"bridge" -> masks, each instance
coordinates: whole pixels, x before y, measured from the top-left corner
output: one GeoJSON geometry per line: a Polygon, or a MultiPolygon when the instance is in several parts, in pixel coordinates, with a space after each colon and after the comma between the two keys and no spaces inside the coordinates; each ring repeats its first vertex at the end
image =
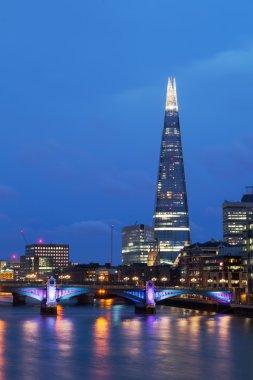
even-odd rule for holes
{"type": "Polygon", "coordinates": [[[87,303],[87,300],[99,296],[117,296],[129,300],[135,304],[136,311],[141,311],[151,313],[155,312],[155,305],[161,301],[175,297],[188,296],[202,296],[214,301],[219,304],[230,305],[232,301],[232,290],[211,289],[189,288],[155,288],[152,280],[148,281],[145,288],[141,287],[131,288],[121,285],[108,285],[103,287],[94,285],[94,286],[81,285],[75,286],[57,286],[55,279],[51,277],[47,282],[47,286],[21,286],[18,284],[6,284],[1,286],[1,291],[8,291],[13,293],[13,304],[24,304],[27,296],[37,300],[41,303],[41,312],[45,314],[54,314],[57,312],[56,307],[58,303],[71,298],[76,297],[80,303],[87,303]]]}

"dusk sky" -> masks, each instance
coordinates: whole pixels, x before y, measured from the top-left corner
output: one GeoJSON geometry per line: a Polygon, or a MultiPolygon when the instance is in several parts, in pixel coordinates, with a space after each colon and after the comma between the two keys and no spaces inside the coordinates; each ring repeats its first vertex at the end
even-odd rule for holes
{"type": "Polygon", "coordinates": [[[125,225],[140,223],[152,224],[161,137],[163,125],[167,80],[169,76],[176,76],[192,241],[205,241],[211,238],[222,239],[222,201],[227,200],[239,200],[244,192],[244,185],[253,185],[253,114],[252,110],[253,68],[253,30],[252,23],[253,1],[201,0],[152,0],[102,0],[48,1],[1,1],[0,8],[0,121],[1,125],[0,232],[0,258],[9,258],[13,252],[19,255],[24,254],[24,242],[19,231],[23,229],[29,244],[42,237],[46,243],[70,243],[71,261],[108,263],[110,251],[110,225],[115,224],[114,264],[121,263],[121,228],[125,225]]]}

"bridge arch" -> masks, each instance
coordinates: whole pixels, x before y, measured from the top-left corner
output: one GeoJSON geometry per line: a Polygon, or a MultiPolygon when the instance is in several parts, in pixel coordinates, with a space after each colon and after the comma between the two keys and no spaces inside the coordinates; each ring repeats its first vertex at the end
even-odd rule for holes
{"type": "Polygon", "coordinates": [[[107,292],[108,295],[117,296],[128,300],[134,303],[135,304],[140,303],[144,303],[145,301],[145,292],[142,290],[124,290],[108,289],[107,292]]]}
{"type": "MultiPolygon", "coordinates": [[[[62,288],[58,288],[56,292],[57,294],[57,302],[59,302],[76,297],[83,295],[88,294],[96,293],[97,289],[76,287],[66,287],[62,288]]],[[[124,290],[110,289],[106,289],[107,294],[114,296],[116,296],[127,299],[134,303],[134,304],[144,302],[145,300],[145,290],[124,290]]],[[[12,292],[22,296],[26,296],[37,300],[41,302],[46,298],[46,288],[38,288],[26,287],[13,290],[12,292]]]]}
{"type": "Polygon", "coordinates": [[[163,290],[156,290],[155,293],[155,301],[158,302],[167,299],[175,297],[179,297],[183,295],[201,295],[221,304],[230,304],[232,301],[232,291],[228,290],[211,290],[189,289],[165,289],[163,290]]]}
{"type": "Polygon", "coordinates": [[[81,295],[92,293],[92,289],[86,288],[81,288],[75,287],[77,288],[70,287],[72,288],[65,287],[67,288],[61,288],[57,289],[57,300],[58,302],[66,300],[72,298],[77,297],[81,295]]]}
{"type": "MultiPolygon", "coordinates": [[[[142,302],[142,304],[145,300],[145,291],[143,290],[120,290],[109,288],[111,289],[105,289],[107,295],[117,296],[123,298],[127,299],[133,302],[134,304],[142,302]]],[[[64,287],[66,288],[62,288],[58,289],[58,293],[57,298],[58,302],[72,298],[77,297],[81,295],[88,294],[96,293],[98,289],[87,288],[83,288],[75,287],[77,288],[69,287],[64,287]]]]}
{"type": "Polygon", "coordinates": [[[43,299],[46,298],[46,290],[43,288],[36,288],[24,287],[26,288],[21,288],[13,290],[13,294],[17,294],[22,296],[26,296],[39,301],[42,302],[43,299]]]}

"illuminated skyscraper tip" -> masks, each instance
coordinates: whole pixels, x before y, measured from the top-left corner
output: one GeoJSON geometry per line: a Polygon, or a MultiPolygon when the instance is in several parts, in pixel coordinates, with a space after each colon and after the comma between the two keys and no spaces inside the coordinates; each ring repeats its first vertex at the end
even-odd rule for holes
{"type": "Polygon", "coordinates": [[[168,81],[167,89],[166,102],[166,108],[165,106],[166,111],[170,110],[171,111],[178,111],[177,93],[176,88],[176,82],[175,78],[169,78],[168,81]]]}

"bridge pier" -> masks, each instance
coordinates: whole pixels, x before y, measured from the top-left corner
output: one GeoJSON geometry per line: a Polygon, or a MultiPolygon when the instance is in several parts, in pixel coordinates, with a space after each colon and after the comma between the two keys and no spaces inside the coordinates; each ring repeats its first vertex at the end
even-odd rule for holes
{"type": "Polygon", "coordinates": [[[12,291],[13,299],[13,306],[18,306],[26,304],[26,297],[25,295],[21,295],[17,293],[13,292],[12,291]]]}
{"type": "Polygon", "coordinates": [[[45,298],[41,303],[41,306],[40,311],[41,315],[43,315],[56,316],[57,314],[57,305],[53,306],[47,306],[47,303],[45,298]]]}
{"type": "Polygon", "coordinates": [[[57,303],[56,298],[57,296],[56,281],[52,276],[47,282],[47,287],[46,298],[43,299],[41,303],[41,314],[44,315],[49,315],[53,316],[57,315],[57,303]]]}
{"type": "Polygon", "coordinates": [[[141,314],[152,315],[156,314],[156,307],[154,306],[148,306],[144,304],[136,304],[135,307],[135,311],[137,314],[141,314]]]}
{"type": "Polygon", "coordinates": [[[145,303],[139,303],[135,305],[135,312],[138,313],[151,315],[149,314],[156,314],[155,294],[154,288],[154,284],[152,280],[148,280],[146,284],[146,292],[145,303]]]}

